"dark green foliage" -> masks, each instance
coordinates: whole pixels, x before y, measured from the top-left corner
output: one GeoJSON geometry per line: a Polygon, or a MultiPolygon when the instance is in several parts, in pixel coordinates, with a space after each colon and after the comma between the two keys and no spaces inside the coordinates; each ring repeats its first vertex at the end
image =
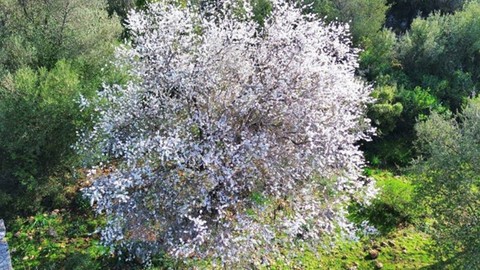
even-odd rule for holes
{"type": "Polygon", "coordinates": [[[423,89],[420,87],[416,87],[412,90],[408,90],[402,89],[399,94],[398,98],[403,105],[405,109],[402,117],[403,123],[402,127],[408,130],[412,130],[413,126],[418,119],[423,119],[432,111],[445,112],[446,110],[431,93],[430,89],[423,89]]]}
{"type": "MultiPolygon", "coordinates": [[[[424,89],[416,87],[412,90],[400,89],[391,102],[385,102],[385,98],[381,99],[375,104],[371,106],[369,113],[373,121],[379,128],[379,137],[375,138],[372,142],[367,143],[365,147],[367,158],[372,166],[384,167],[403,167],[408,165],[416,155],[412,144],[415,139],[414,126],[417,121],[426,118],[432,111],[447,114],[448,110],[439,103],[435,97],[431,94],[429,89],[424,89]],[[402,110],[400,112],[399,106],[402,110]]],[[[395,87],[384,87],[382,92],[378,93],[374,92],[374,95],[386,95],[390,92],[390,98],[395,87]],[[390,91],[385,90],[390,88],[390,91]]]]}
{"type": "Polygon", "coordinates": [[[453,111],[459,110],[465,98],[473,94],[478,86],[480,75],[480,19],[480,2],[474,1],[465,6],[464,10],[451,15],[442,16],[438,13],[425,19],[417,19],[413,21],[411,28],[399,42],[399,59],[405,72],[409,77],[411,85],[431,89],[431,93],[444,105],[453,111]]]}
{"type": "MultiPolygon", "coordinates": [[[[470,1],[463,9],[453,14],[435,13],[428,17],[415,19],[411,25],[411,29],[397,40],[390,31],[384,30],[382,34],[372,37],[365,43],[366,49],[361,55],[361,65],[360,74],[364,75],[368,80],[375,81],[378,86],[376,92],[383,87],[397,86],[395,97],[388,102],[380,98],[378,104],[371,106],[370,115],[375,124],[379,127],[381,137],[376,139],[365,147],[370,157],[376,157],[384,163],[392,165],[405,165],[415,155],[411,143],[416,138],[413,128],[416,121],[423,119],[433,111],[444,113],[449,110],[453,112],[459,111],[467,98],[476,94],[480,77],[480,19],[480,1],[470,1]],[[401,115],[393,114],[394,110],[390,106],[398,102],[403,108],[401,115]],[[392,152],[396,154],[397,158],[393,158],[392,152]],[[396,145],[406,145],[400,148],[396,145]],[[402,148],[407,151],[398,151],[402,148]],[[385,149],[396,149],[391,151],[385,149]],[[407,157],[405,161],[402,156],[407,157]]],[[[456,3],[454,9],[458,8],[456,3]]]]}
{"type": "Polygon", "coordinates": [[[396,32],[402,32],[408,29],[413,19],[419,16],[426,17],[435,11],[444,14],[452,13],[462,8],[466,0],[427,0],[429,1],[421,0],[387,0],[391,7],[387,14],[387,21],[386,26],[395,29],[396,32]]]}
{"type": "Polygon", "coordinates": [[[122,18],[126,18],[127,14],[128,14],[129,10],[133,9],[138,6],[143,6],[145,3],[145,1],[133,0],[108,0],[107,3],[108,3],[108,7],[107,9],[110,16],[116,14],[122,18]]]}
{"type": "Polygon", "coordinates": [[[267,0],[253,0],[252,3],[253,7],[254,19],[261,27],[262,25],[263,27],[265,18],[271,13],[272,9],[272,4],[267,0]]]}
{"type": "Polygon", "coordinates": [[[392,76],[401,68],[401,66],[397,59],[395,47],[396,45],[397,39],[394,33],[389,30],[385,29],[370,35],[369,39],[364,39],[363,45],[364,49],[360,54],[360,71],[363,76],[370,81],[376,81],[381,84],[387,84],[392,80],[392,76]]]}
{"type": "Polygon", "coordinates": [[[75,166],[79,164],[72,147],[77,139],[76,131],[91,124],[92,111],[81,110],[79,102],[81,96],[89,98],[96,92],[100,85],[99,81],[108,81],[120,83],[124,80],[123,74],[109,66],[98,72],[95,78],[87,82],[83,81],[82,65],[78,68],[66,61],[60,61],[49,71],[45,68],[41,68],[37,71],[30,68],[23,68],[18,70],[12,75],[7,75],[0,83],[0,167],[0,216],[7,219],[15,214],[30,214],[43,208],[48,209],[66,207],[75,196],[76,191],[75,186],[78,176],[75,166]]]}
{"type": "Polygon", "coordinates": [[[106,65],[111,58],[115,42],[121,31],[121,27],[117,18],[109,18],[105,9],[105,3],[100,0],[91,1],[69,0],[24,1],[6,0],[0,2],[0,102],[0,217],[9,218],[14,215],[32,213],[44,207],[50,209],[67,205],[74,196],[73,186],[76,180],[74,167],[75,156],[71,147],[76,140],[76,129],[90,122],[90,113],[80,111],[78,104],[80,94],[89,97],[101,86],[101,82],[116,77],[110,67],[106,65]]]}
{"type": "Polygon", "coordinates": [[[80,123],[88,122],[89,116],[81,113],[75,100],[79,99],[80,93],[87,94],[88,89],[83,89],[80,80],[79,75],[68,62],[60,61],[50,72],[43,68],[38,71],[27,68],[20,69],[13,75],[5,77],[0,86],[0,149],[0,180],[2,184],[0,202],[1,215],[5,217],[9,213],[18,213],[38,210],[40,206],[45,205],[56,207],[66,203],[69,195],[68,186],[72,184],[74,173],[69,167],[72,163],[73,151],[70,146],[76,141],[76,129],[80,123]]]}
{"type": "Polygon", "coordinates": [[[412,149],[412,139],[410,135],[393,132],[388,135],[374,138],[373,141],[368,143],[364,146],[366,158],[370,165],[379,168],[388,168],[396,171],[400,168],[408,165],[412,160],[414,156],[414,152],[412,149]]]}

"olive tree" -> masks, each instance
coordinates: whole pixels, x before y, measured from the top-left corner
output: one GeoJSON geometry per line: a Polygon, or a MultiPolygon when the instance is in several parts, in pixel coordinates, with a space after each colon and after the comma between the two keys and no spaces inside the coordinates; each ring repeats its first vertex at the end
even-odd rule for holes
{"type": "Polygon", "coordinates": [[[364,159],[357,142],[368,139],[372,130],[365,114],[371,89],[354,76],[358,54],[350,46],[347,26],[340,24],[326,24],[285,2],[273,2],[271,15],[265,19],[263,28],[257,27],[249,6],[224,3],[204,12],[163,3],[150,4],[147,10],[130,13],[128,23],[134,42],[118,50],[118,65],[130,68],[133,80],[125,85],[105,85],[96,102],[84,102],[99,113],[93,128],[84,132],[77,149],[91,162],[99,162],[89,172],[93,184],[84,190],[97,212],[106,214],[109,222],[102,232],[104,242],[120,251],[126,249],[131,257],[146,259],[158,252],[166,252],[177,258],[212,258],[225,264],[260,263],[268,256],[273,256],[284,246],[300,242],[316,243],[337,228],[349,229],[345,216],[347,203],[353,198],[366,201],[373,191],[360,177],[364,159]]]}
{"type": "Polygon", "coordinates": [[[416,183],[418,198],[431,210],[431,214],[435,221],[433,226],[435,238],[440,244],[442,254],[455,255],[465,269],[473,269],[480,265],[478,256],[480,249],[480,171],[478,164],[480,157],[480,98],[471,100],[461,113],[457,115],[457,119],[444,117],[436,113],[432,114],[428,120],[417,124],[416,129],[419,138],[417,144],[421,152],[425,155],[423,159],[417,161],[414,167],[418,175],[416,183]],[[462,256],[456,255],[457,251],[461,251],[462,256]]]}
{"type": "Polygon", "coordinates": [[[21,67],[45,67],[51,70],[60,59],[75,59],[85,66],[86,71],[99,70],[105,63],[104,59],[112,53],[111,44],[120,36],[122,29],[118,17],[109,17],[106,11],[107,3],[103,0],[84,1],[80,0],[46,0],[42,1],[28,0],[1,0],[0,5],[0,67],[3,66],[12,73],[21,67]]]}

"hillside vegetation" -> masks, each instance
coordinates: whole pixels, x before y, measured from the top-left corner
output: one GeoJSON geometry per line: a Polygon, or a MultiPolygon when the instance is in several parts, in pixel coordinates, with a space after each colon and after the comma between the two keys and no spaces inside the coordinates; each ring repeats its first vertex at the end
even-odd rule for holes
{"type": "Polygon", "coordinates": [[[358,0],[252,1],[56,0],[0,0],[0,218],[5,219],[13,269],[287,269],[480,269],[480,96],[480,1],[476,0],[358,0]]]}

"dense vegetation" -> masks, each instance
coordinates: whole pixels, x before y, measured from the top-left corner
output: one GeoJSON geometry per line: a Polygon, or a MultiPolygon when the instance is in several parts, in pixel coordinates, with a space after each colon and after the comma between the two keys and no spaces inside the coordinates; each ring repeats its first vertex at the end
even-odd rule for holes
{"type": "MultiPolygon", "coordinates": [[[[480,79],[480,2],[475,0],[431,0],[306,0],[295,2],[304,13],[328,21],[349,22],[353,46],[361,49],[355,74],[372,86],[373,103],[368,106],[368,116],[377,130],[374,140],[358,142],[367,159],[362,178],[366,182],[375,181],[379,194],[367,205],[348,199],[348,218],[357,228],[356,239],[337,237],[323,238],[320,252],[308,244],[282,242],[273,253],[263,252],[263,263],[254,267],[280,269],[419,269],[480,269],[480,174],[478,166],[480,158],[480,101],[477,95],[480,79]]],[[[93,151],[75,151],[74,145],[99,123],[102,108],[116,109],[107,94],[114,84],[117,90],[140,80],[131,70],[138,55],[128,55],[133,58],[121,64],[115,49],[125,42],[123,52],[141,43],[128,25],[128,10],[147,10],[149,1],[120,0],[56,0],[34,1],[0,0],[0,218],[5,218],[14,269],[76,269],[211,268],[216,263],[206,257],[177,260],[159,248],[148,265],[138,256],[114,251],[103,245],[98,230],[111,222],[108,216],[93,213],[92,207],[82,194],[81,188],[92,186],[90,173],[85,167],[95,161],[110,162],[112,169],[120,165],[120,159],[107,160],[94,149],[95,144],[114,135],[108,133],[83,147],[93,151]],[[107,99],[97,99],[99,92],[107,99]],[[93,101],[97,106],[85,106],[93,101]]],[[[281,211],[288,217],[288,200],[283,197],[265,197],[262,188],[241,198],[250,200],[250,219],[259,221],[254,209],[281,211]]],[[[256,32],[269,27],[269,18],[276,6],[267,0],[252,0],[256,32]]],[[[182,8],[190,7],[205,10],[220,3],[215,1],[169,1],[182,8]]],[[[179,133],[180,138],[189,132],[198,142],[209,136],[201,125],[179,133]]],[[[103,167],[93,174],[107,178],[113,172],[103,167]]],[[[139,132],[120,125],[114,132],[125,134],[139,132]]],[[[244,126],[250,129],[260,126],[245,121],[244,126]]],[[[230,214],[239,211],[232,202],[230,214]]],[[[224,145],[215,144],[207,147],[223,149],[224,145]]],[[[234,10],[233,15],[244,16],[241,10],[234,10]]],[[[325,203],[334,195],[324,193],[325,203]]],[[[260,52],[248,59],[262,58],[260,52]]],[[[197,34],[202,35],[202,29],[194,28],[197,34]]],[[[206,169],[192,171],[198,175],[206,169]]],[[[185,170],[175,170],[177,176],[185,170]]],[[[264,172],[275,172],[273,167],[264,172]]]]}

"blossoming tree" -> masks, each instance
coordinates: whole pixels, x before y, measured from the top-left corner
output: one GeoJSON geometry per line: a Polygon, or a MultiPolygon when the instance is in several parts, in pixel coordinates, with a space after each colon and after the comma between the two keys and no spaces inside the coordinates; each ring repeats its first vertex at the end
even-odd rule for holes
{"type": "Polygon", "coordinates": [[[364,114],[371,89],[355,78],[354,71],[357,66],[357,52],[351,48],[346,25],[324,23],[285,2],[274,0],[272,12],[261,28],[253,21],[248,7],[225,3],[210,10],[197,11],[163,3],[151,4],[147,10],[129,14],[128,23],[134,43],[118,50],[118,65],[129,67],[133,79],[128,84],[106,86],[93,106],[99,115],[92,130],[83,135],[78,147],[85,155],[102,157],[101,173],[92,170],[92,185],[85,190],[97,212],[106,214],[109,222],[103,232],[103,241],[119,250],[127,250],[129,255],[146,259],[156,252],[164,251],[177,258],[213,258],[223,263],[260,262],[267,256],[274,256],[283,244],[314,243],[337,227],[346,228],[345,207],[351,198],[364,199],[372,192],[360,178],[363,156],[356,143],[367,138],[372,131],[364,114]]]}

